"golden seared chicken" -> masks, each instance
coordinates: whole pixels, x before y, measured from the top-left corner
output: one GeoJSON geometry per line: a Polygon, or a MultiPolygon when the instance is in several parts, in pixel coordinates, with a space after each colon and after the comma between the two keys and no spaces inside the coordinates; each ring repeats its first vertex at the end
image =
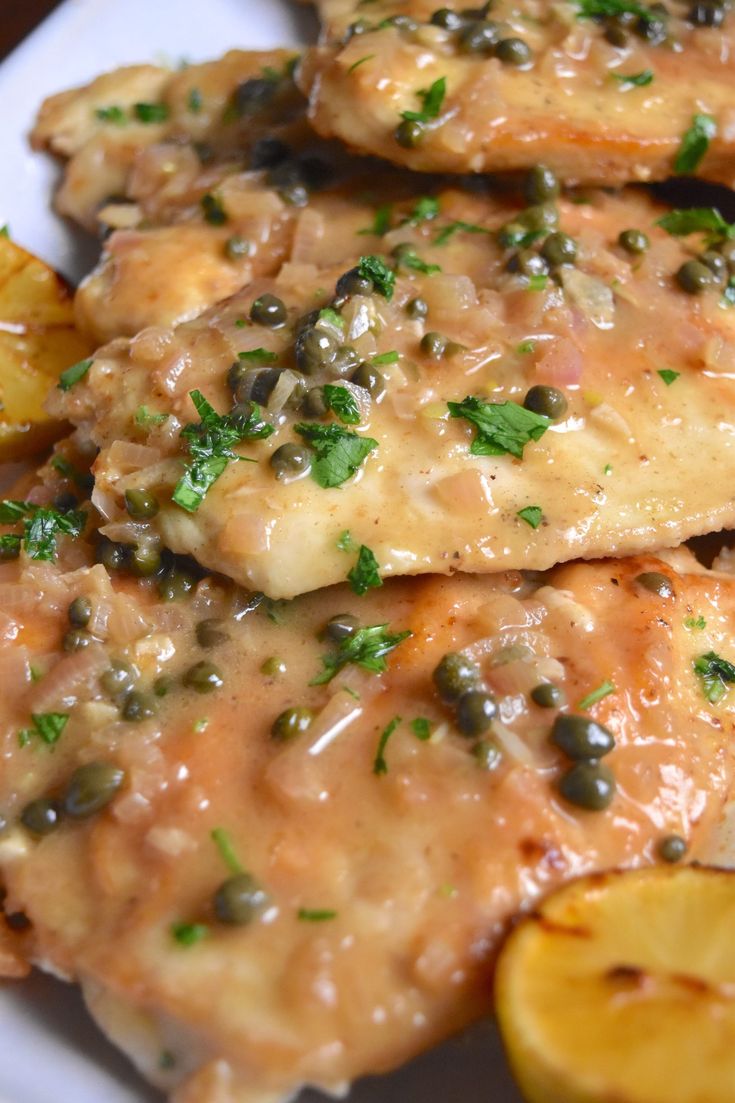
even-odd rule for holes
{"type": "Polygon", "coordinates": [[[362,556],[353,553],[353,583],[288,603],[272,603],[139,544],[98,544],[95,565],[91,522],[46,486],[3,508],[5,561],[0,567],[3,772],[0,781],[0,862],[8,914],[27,916],[31,929],[0,958],[9,972],[23,969],[22,955],[81,984],[92,1012],[105,1030],[176,1103],[264,1103],[288,1098],[305,1082],[338,1092],[356,1075],[389,1069],[488,1010],[489,968],[507,920],[551,888],[584,871],[654,862],[672,835],[696,859],[716,828],[732,782],[735,597],[732,578],[702,571],[686,552],[666,563],[650,557],[565,567],[547,576],[501,575],[395,580],[361,597],[362,556]]]}
{"type": "Polygon", "coordinates": [[[673,173],[696,174],[731,185],[735,179],[735,19],[727,2],[620,3],[609,0],[496,0],[479,8],[444,7],[432,0],[378,0],[367,5],[351,0],[316,0],[324,25],[321,45],[307,54],[300,80],[310,95],[310,119],[319,133],[340,138],[351,147],[423,171],[482,172],[527,168],[540,161],[551,165],[569,182],[604,184],[661,179],[673,173]]]}
{"type": "MultiPolygon", "coordinates": [[[[100,447],[95,500],[113,534],[144,525],[169,547],[277,599],[342,581],[349,568],[343,533],[371,549],[381,575],[547,568],[562,560],[648,550],[735,523],[735,380],[735,315],[727,302],[730,241],[695,260],[696,235],[686,245],[654,223],[664,211],[636,193],[517,210],[485,196],[449,191],[377,211],[386,256],[366,255],[350,270],[286,264],[276,280],[261,280],[212,312],[173,331],[157,327],[101,350],[80,382],[53,398],[53,409],[76,423],[100,447]],[[142,488],[156,497],[156,509],[144,520],[129,515],[125,494],[142,488]]],[[[681,230],[681,216],[673,214],[666,225],[681,230]]]]}

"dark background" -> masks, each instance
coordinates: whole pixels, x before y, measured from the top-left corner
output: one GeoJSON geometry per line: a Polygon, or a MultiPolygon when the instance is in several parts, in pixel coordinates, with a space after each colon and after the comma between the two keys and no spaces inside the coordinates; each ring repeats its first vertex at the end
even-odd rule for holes
{"type": "Polygon", "coordinates": [[[0,59],[6,56],[15,45],[26,35],[54,8],[59,4],[60,0],[0,0],[0,59]]]}

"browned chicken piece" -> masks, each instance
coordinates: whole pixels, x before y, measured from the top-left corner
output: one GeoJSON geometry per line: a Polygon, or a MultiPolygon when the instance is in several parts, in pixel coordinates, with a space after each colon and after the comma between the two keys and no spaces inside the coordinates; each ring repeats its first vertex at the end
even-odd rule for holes
{"type": "Polygon", "coordinates": [[[445,8],[431,0],[376,0],[368,5],[350,0],[317,0],[324,27],[321,45],[307,53],[300,83],[310,95],[310,120],[319,133],[341,139],[351,147],[424,172],[490,172],[524,169],[542,161],[568,182],[609,185],[662,179],[674,173],[695,174],[732,185],[735,181],[735,15],[725,3],[612,4],[602,0],[497,0],[478,9],[445,8]]]}
{"type": "MultiPolygon", "coordinates": [[[[195,322],[172,330],[152,329],[99,351],[83,380],[54,399],[54,409],[82,428],[100,448],[95,496],[114,540],[139,530],[126,511],[125,492],[142,488],[156,493],[160,508],[148,524],[166,545],[274,598],[288,597],[342,581],[351,565],[342,548],[344,532],[373,551],[381,575],[549,567],[562,560],[645,551],[735,523],[735,445],[730,411],[735,403],[735,317],[723,298],[728,243],[718,255],[723,276],[706,271],[700,286],[687,283],[693,251],[654,223],[664,210],[639,193],[587,195],[586,202],[523,210],[491,197],[450,190],[380,210],[366,226],[390,222],[381,240],[389,261],[370,254],[353,272],[300,263],[285,265],[277,280],[262,280],[195,322]],[[633,254],[618,242],[620,234],[633,228],[650,239],[650,248],[633,254]]],[[[347,206],[347,224],[358,254],[364,243],[347,206]]]]}

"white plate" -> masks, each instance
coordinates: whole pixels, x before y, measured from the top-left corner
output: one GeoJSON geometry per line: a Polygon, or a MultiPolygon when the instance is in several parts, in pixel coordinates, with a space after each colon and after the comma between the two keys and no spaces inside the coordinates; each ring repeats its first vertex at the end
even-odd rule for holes
{"type": "MultiPolygon", "coordinates": [[[[3,171],[0,177],[0,224],[9,223],[13,238],[75,280],[89,269],[96,247],[51,213],[48,205],[56,170],[49,158],[29,152],[26,139],[37,107],[43,96],[91,78],[101,71],[131,62],[180,59],[203,60],[231,47],[262,48],[300,42],[311,32],[310,12],[275,0],[68,0],[0,66],[0,103],[4,104],[2,130],[3,171]]],[[[28,982],[0,987],[0,1103],[157,1103],[161,1098],[142,1083],[123,1057],[104,1041],[90,1020],[76,991],[40,974],[28,982]]],[[[360,1082],[350,1094],[351,1103],[521,1103],[503,1060],[496,1035],[489,1026],[480,1026],[461,1039],[448,1043],[391,1076],[360,1082]]],[[[316,1103],[323,1097],[307,1092],[298,1103],[316,1103]]]]}

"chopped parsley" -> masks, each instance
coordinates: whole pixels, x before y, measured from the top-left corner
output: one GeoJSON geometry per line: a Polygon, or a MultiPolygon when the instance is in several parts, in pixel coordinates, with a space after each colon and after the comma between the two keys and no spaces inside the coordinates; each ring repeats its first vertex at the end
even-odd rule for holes
{"type": "Polygon", "coordinates": [[[582,710],[586,710],[596,703],[612,693],[616,692],[616,687],[612,681],[606,680],[599,686],[593,690],[579,701],[577,707],[582,710]]]}
{"type": "Polygon", "coordinates": [[[615,17],[627,14],[635,15],[647,21],[653,17],[649,8],[633,0],[574,0],[578,10],[578,18],[602,19],[615,17]]]}
{"type": "Polygon", "coordinates": [[[411,729],[416,738],[422,741],[428,741],[431,736],[431,725],[429,719],[422,717],[418,717],[411,721],[411,729]]]}
{"type": "Polygon", "coordinates": [[[332,411],[343,424],[356,425],[360,423],[360,412],[355,397],[345,386],[334,384],[324,384],[322,391],[324,402],[327,408],[332,411]]]}
{"type": "Polygon", "coordinates": [[[201,111],[203,104],[202,92],[196,87],[190,90],[187,101],[188,110],[193,114],[197,114],[201,111]]]}
{"type": "Polygon", "coordinates": [[[693,661],[693,669],[700,681],[704,695],[709,702],[714,704],[720,701],[728,691],[728,686],[735,682],[735,665],[722,658],[711,650],[693,661]]]}
{"type": "Polygon", "coordinates": [[[345,320],[338,311],[331,307],[325,307],[319,310],[319,320],[323,320],[341,331],[345,329],[345,320]]]}
{"type": "Polygon", "coordinates": [[[613,469],[611,464],[608,463],[604,465],[603,472],[606,476],[608,476],[612,473],[613,469]]]}
{"type": "Polygon", "coordinates": [[[490,403],[469,395],[461,402],[447,402],[451,417],[465,419],[475,427],[476,433],[470,449],[471,454],[481,456],[510,454],[521,460],[524,447],[531,441],[538,441],[550,425],[548,418],[528,410],[513,401],[490,403]]]}
{"type": "Polygon", "coordinates": [[[361,545],[359,549],[357,563],[348,573],[347,578],[354,593],[362,597],[369,589],[377,588],[383,585],[379,572],[379,564],[372,550],[365,545],[361,545]]]}
{"type": "Polygon", "coordinates": [[[309,684],[314,685],[328,684],[346,665],[354,664],[375,674],[383,673],[387,668],[385,656],[389,654],[402,642],[414,634],[409,630],[397,633],[389,632],[387,623],[359,628],[349,637],[341,641],[334,652],[322,657],[321,661],[324,668],[309,684]]]}
{"type": "Polygon", "coordinates": [[[453,237],[459,231],[476,234],[481,233],[488,234],[492,232],[488,229],[479,225],[460,220],[454,220],[441,229],[434,239],[434,245],[443,245],[453,237]]]}
{"type": "Polygon", "coordinates": [[[205,220],[212,225],[223,225],[227,220],[227,214],[220,200],[211,193],[207,193],[201,197],[200,203],[205,220]]]}
{"type": "Polygon", "coordinates": [[[691,125],[682,137],[680,145],[674,163],[674,170],[676,174],[681,175],[691,174],[696,170],[706,153],[710,142],[717,135],[717,122],[712,116],[705,114],[694,114],[691,125]]]}
{"type": "Polygon", "coordinates": [[[513,223],[508,223],[498,231],[498,239],[503,248],[526,248],[545,234],[544,230],[526,230],[522,227],[513,223]]]}
{"type": "Polygon", "coordinates": [[[213,842],[214,842],[225,865],[232,874],[236,875],[243,873],[243,868],[236,854],[232,840],[228,832],[223,827],[216,827],[211,831],[210,836],[213,842]]]}
{"type": "Polygon", "coordinates": [[[369,235],[382,236],[390,230],[391,226],[393,208],[391,204],[382,204],[376,210],[372,226],[359,230],[357,234],[364,235],[369,235]]]}
{"type": "Polygon", "coordinates": [[[336,918],[338,913],[334,910],[330,909],[312,909],[300,908],[297,913],[297,917],[300,921],[313,922],[319,922],[328,921],[336,918]]]}
{"type": "Polygon", "coordinates": [[[425,274],[433,274],[442,271],[441,265],[424,262],[412,248],[406,248],[401,251],[397,262],[404,267],[425,274]]]}
{"type": "Polygon", "coordinates": [[[395,716],[388,724],[382,732],[380,737],[376,754],[373,765],[373,773],[377,776],[388,773],[388,768],[385,753],[388,741],[402,721],[401,716],[395,716]]]}
{"type": "Polygon", "coordinates": [[[31,714],[32,726],[19,732],[19,739],[21,746],[25,746],[34,737],[39,738],[48,745],[54,745],[62,734],[69,720],[69,714],[50,712],[49,713],[31,714]]]}
{"type": "Polygon", "coordinates": [[[658,219],[656,224],[673,236],[684,236],[692,233],[703,232],[713,235],[714,240],[725,238],[730,239],[735,238],[735,223],[728,223],[716,207],[705,208],[675,209],[658,219]]]}
{"type": "Polygon", "coordinates": [[[347,69],[348,74],[353,72],[359,67],[363,64],[372,59],[377,55],[373,54],[369,54],[362,57],[349,66],[348,71],[347,69]]]}
{"type": "Polygon", "coordinates": [[[706,619],[701,615],[695,617],[691,616],[687,616],[684,621],[685,627],[690,630],[704,630],[706,627],[706,619]]]}
{"type": "Polygon", "coordinates": [[[362,437],[335,424],[325,425],[301,422],[295,425],[295,431],[310,444],[316,454],[316,459],[311,468],[311,476],[322,488],[333,488],[341,485],[355,474],[370,452],[378,447],[378,442],[371,437],[362,437]]]}
{"type": "Polygon", "coordinates": [[[534,352],[535,348],[535,340],[528,339],[519,344],[516,349],[517,354],[524,355],[534,352]]]}
{"type": "Polygon", "coordinates": [[[650,85],[653,82],[654,76],[653,70],[646,69],[634,74],[627,74],[611,73],[612,77],[620,83],[621,87],[642,87],[650,85]]]}
{"type": "Polygon", "coordinates": [[[402,221],[401,225],[405,225],[416,226],[424,222],[433,220],[437,217],[440,211],[440,201],[436,197],[428,196],[423,196],[418,198],[410,214],[402,221]]]}
{"type": "Polygon", "coordinates": [[[95,117],[103,122],[110,123],[114,125],[121,126],[125,125],[127,121],[127,117],[123,108],[118,105],[111,105],[95,109],[95,117]]]}
{"type": "Polygon", "coordinates": [[[343,530],[340,535],[336,543],[338,550],[346,552],[356,550],[357,546],[349,530],[343,530]]]}
{"type": "Polygon", "coordinates": [[[419,90],[416,94],[421,101],[422,106],[420,111],[401,111],[401,116],[404,120],[425,123],[438,117],[446,94],[446,77],[441,77],[432,83],[428,89],[419,90]]]}
{"type": "Polygon", "coordinates": [[[400,355],[396,350],[391,350],[373,357],[372,356],[371,363],[376,366],[387,365],[398,362],[400,355]]]}
{"type": "Polygon", "coordinates": [[[176,922],[172,924],[170,929],[172,938],[180,945],[184,947],[191,947],[204,939],[209,933],[209,929],[205,924],[197,923],[176,922]]]}
{"type": "Polygon", "coordinates": [[[548,276],[545,274],[536,274],[528,277],[528,289],[531,291],[538,292],[543,291],[546,289],[548,282],[548,276]]]}
{"type": "Polygon", "coordinates": [[[516,515],[534,530],[538,528],[543,518],[543,512],[541,507],[537,506],[528,506],[518,511],[516,515]]]}
{"type": "Polygon", "coordinates": [[[145,124],[150,124],[163,122],[167,120],[169,116],[169,107],[164,103],[156,103],[138,102],[133,105],[133,111],[136,118],[141,122],[145,124]]]}
{"type": "Polygon", "coordinates": [[[373,255],[360,256],[358,267],[359,274],[364,278],[372,280],[377,291],[390,302],[392,298],[395,285],[395,274],[381,257],[373,255]]]}
{"type": "Polygon", "coordinates": [[[657,373],[666,385],[669,386],[679,377],[681,373],[670,369],[660,369],[657,373]]]}
{"type": "Polygon", "coordinates": [[[82,511],[72,511],[61,513],[51,507],[41,507],[29,502],[6,499],[0,502],[0,524],[14,524],[22,522],[24,529],[22,536],[9,534],[0,538],[0,546],[8,552],[19,551],[22,545],[31,559],[51,561],[55,559],[58,537],[64,534],[76,537],[82,533],[86,523],[86,513],[82,511]]]}
{"type": "Polygon", "coordinates": [[[140,427],[148,428],[162,424],[169,418],[168,414],[155,411],[144,405],[140,405],[136,411],[134,418],[135,424],[140,427]]]}
{"type": "Polygon", "coordinates": [[[86,376],[93,362],[93,358],[90,358],[81,360],[64,370],[59,376],[58,387],[63,391],[67,391],[79,381],[86,376]]]}
{"type": "Polygon", "coordinates": [[[261,419],[260,408],[254,403],[249,418],[245,420],[228,415],[219,415],[197,389],[189,394],[201,420],[186,426],[181,431],[181,437],[187,443],[191,459],[173,492],[172,500],[188,512],[196,511],[210,488],[222,474],[232,460],[245,460],[232,450],[234,444],[251,439],[265,439],[274,431],[273,427],[261,419]]]}
{"type": "Polygon", "coordinates": [[[278,354],[260,347],[250,350],[238,352],[238,359],[251,363],[261,365],[277,363],[278,358],[278,354]]]}

